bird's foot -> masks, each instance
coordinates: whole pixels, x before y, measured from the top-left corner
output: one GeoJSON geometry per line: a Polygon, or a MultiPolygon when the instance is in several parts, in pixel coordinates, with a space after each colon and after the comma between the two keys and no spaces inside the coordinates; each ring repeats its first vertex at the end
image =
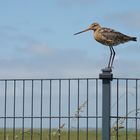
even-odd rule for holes
{"type": "Polygon", "coordinates": [[[113,66],[109,66],[105,68],[112,70],[111,71],[113,70],[111,69],[115,69],[114,68],[113,66]]]}
{"type": "Polygon", "coordinates": [[[106,68],[110,71],[112,71],[112,67],[108,67],[106,68]]]}
{"type": "Polygon", "coordinates": [[[112,72],[112,68],[110,67],[106,67],[102,70],[105,72],[112,72]]]}

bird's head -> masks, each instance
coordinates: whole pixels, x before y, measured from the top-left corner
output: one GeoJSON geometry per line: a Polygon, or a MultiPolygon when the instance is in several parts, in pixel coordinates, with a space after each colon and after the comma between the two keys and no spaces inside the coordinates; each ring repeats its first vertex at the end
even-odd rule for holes
{"type": "Polygon", "coordinates": [[[90,30],[96,31],[98,28],[102,27],[97,23],[96,22],[92,24],[89,26],[90,27],[82,31],[78,32],[73,35],[76,35],[90,30]]]}

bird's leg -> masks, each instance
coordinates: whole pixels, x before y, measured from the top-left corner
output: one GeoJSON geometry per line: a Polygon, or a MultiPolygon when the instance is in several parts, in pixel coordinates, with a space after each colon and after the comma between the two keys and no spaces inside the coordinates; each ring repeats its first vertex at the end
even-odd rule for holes
{"type": "Polygon", "coordinates": [[[108,66],[108,68],[111,68],[112,56],[112,48],[113,47],[109,46],[110,50],[110,56],[108,66]]]}
{"type": "Polygon", "coordinates": [[[111,64],[111,68],[112,68],[114,59],[115,58],[115,54],[116,54],[113,47],[111,47],[113,53],[112,60],[110,66],[111,64]]]}

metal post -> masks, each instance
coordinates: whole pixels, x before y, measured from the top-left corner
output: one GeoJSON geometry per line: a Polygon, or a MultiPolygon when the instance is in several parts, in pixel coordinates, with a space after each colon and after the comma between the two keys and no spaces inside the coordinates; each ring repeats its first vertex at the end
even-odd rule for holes
{"type": "Polygon", "coordinates": [[[100,79],[102,79],[102,140],[110,140],[110,123],[111,125],[110,121],[111,107],[110,108],[111,100],[111,82],[113,78],[112,70],[108,68],[104,68],[106,69],[103,69],[101,74],[99,76],[100,79]]]}

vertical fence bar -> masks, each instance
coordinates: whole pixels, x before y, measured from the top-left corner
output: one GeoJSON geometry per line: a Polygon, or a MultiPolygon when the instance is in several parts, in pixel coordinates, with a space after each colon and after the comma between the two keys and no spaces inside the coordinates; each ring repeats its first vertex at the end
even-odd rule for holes
{"type": "Polygon", "coordinates": [[[50,100],[49,105],[50,103],[49,108],[49,140],[51,140],[51,114],[52,106],[51,108],[52,102],[52,80],[50,80],[50,93],[49,97],[50,95],[50,100]]]}
{"type": "Polygon", "coordinates": [[[68,140],[70,140],[70,97],[71,99],[70,92],[71,92],[70,89],[70,85],[71,87],[70,82],[70,78],[68,81],[68,140]]]}
{"type": "Polygon", "coordinates": [[[138,135],[138,123],[137,119],[138,115],[137,116],[138,112],[138,81],[136,79],[136,106],[135,104],[136,108],[136,112],[135,116],[136,114],[136,119],[135,124],[136,122],[135,126],[136,124],[135,132],[136,130],[136,140],[139,140],[137,139],[138,135]]]}
{"type": "Polygon", "coordinates": [[[96,140],[98,140],[98,79],[96,79],[96,140]]]}
{"type": "Polygon", "coordinates": [[[60,140],[61,136],[60,134],[61,132],[61,80],[59,80],[59,140],[60,140]]]}
{"type": "Polygon", "coordinates": [[[105,68],[107,69],[103,69],[102,72],[103,73],[99,75],[100,79],[102,79],[102,140],[110,140],[110,118],[111,106],[110,108],[111,102],[111,81],[113,77],[113,74],[111,73],[111,69],[105,68]]]}
{"type": "Polygon", "coordinates": [[[126,140],[128,140],[128,80],[126,78],[126,140]]]}
{"type": "Polygon", "coordinates": [[[118,135],[119,127],[118,129],[119,125],[118,127],[119,120],[118,122],[119,117],[118,119],[119,115],[119,79],[117,79],[117,126],[116,131],[117,129],[116,134],[116,136],[117,140],[118,140],[118,135]]]}
{"type": "Polygon", "coordinates": [[[16,100],[16,80],[14,80],[14,98],[13,111],[13,140],[15,140],[15,114],[16,100]]]}
{"type": "Polygon", "coordinates": [[[31,94],[31,138],[29,139],[33,140],[33,110],[34,100],[33,102],[34,96],[33,97],[34,89],[34,80],[32,80],[32,87],[31,91],[32,89],[31,94]]]}
{"type": "Polygon", "coordinates": [[[24,120],[25,106],[25,80],[23,80],[23,93],[22,98],[23,98],[22,111],[22,140],[24,140],[24,120]]]}
{"type": "Polygon", "coordinates": [[[89,100],[89,94],[88,89],[89,85],[88,87],[89,81],[87,78],[87,123],[86,121],[87,125],[86,132],[87,130],[86,135],[86,140],[88,140],[88,126],[89,128],[88,123],[88,118],[89,114],[88,116],[89,112],[88,108],[89,100]]]}
{"type": "Polygon", "coordinates": [[[78,110],[77,119],[77,140],[79,140],[79,114],[80,116],[79,112],[80,114],[79,109],[79,78],[78,80],[78,85],[77,94],[78,92],[77,97],[78,95],[77,100],[77,112],[78,110]]]}
{"type": "Polygon", "coordinates": [[[41,80],[41,92],[40,105],[40,140],[42,140],[42,121],[43,107],[43,80],[41,80]]]}
{"type": "Polygon", "coordinates": [[[5,83],[5,88],[4,86],[5,90],[5,99],[4,112],[4,140],[6,140],[6,119],[7,105],[7,81],[6,79],[4,85],[5,83]]]}

